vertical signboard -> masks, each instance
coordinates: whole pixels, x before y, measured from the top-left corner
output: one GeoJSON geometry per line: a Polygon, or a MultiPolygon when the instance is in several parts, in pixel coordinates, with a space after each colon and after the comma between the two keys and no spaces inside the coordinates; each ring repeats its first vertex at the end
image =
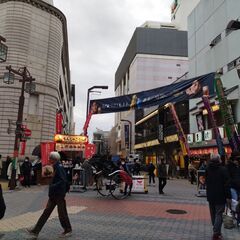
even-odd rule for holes
{"type": "Polygon", "coordinates": [[[129,125],[124,125],[124,130],[125,144],[126,149],[130,149],[129,134],[129,125]]]}
{"type": "Polygon", "coordinates": [[[53,142],[44,142],[42,143],[41,144],[41,152],[42,170],[42,177],[51,177],[53,173],[53,168],[49,160],[49,156],[52,151],[54,151],[55,147],[55,143],[53,142]]]}
{"type": "Polygon", "coordinates": [[[56,134],[61,134],[62,132],[62,125],[63,117],[61,112],[57,112],[56,115],[56,134]]]}

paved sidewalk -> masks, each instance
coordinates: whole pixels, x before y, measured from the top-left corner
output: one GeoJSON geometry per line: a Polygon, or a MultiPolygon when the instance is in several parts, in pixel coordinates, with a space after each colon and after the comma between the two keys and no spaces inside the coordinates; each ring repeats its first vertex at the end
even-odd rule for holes
{"type": "MultiPolygon", "coordinates": [[[[71,222],[73,226],[73,235],[68,239],[95,240],[149,240],[210,240],[212,232],[209,215],[208,206],[205,198],[196,197],[196,185],[192,185],[185,180],[178,180],[169,180],[165,190],[166,194],[159,196],[157,186],[149,186],[149,194],[134,194],[126,200],[116,200],[109,197],[105,198],[97,194],[97,192],[90,190],[84,193],[70,193],[67,197],[68,209],[71,222]],[[187,214],[171,214],[165,211],[171,209],[184,210],[187,214]]],[[[29,189],[22,189],[21,191],[5,192],[4,195],[7,205],[7,210],[5,218],[0,221],[0,232],[6,234],[0,239],[32,239],[25,233],[24,228],[33,226],[42,212],[47,200],[47,186],[36,186],[29,189]]],[[[56,212],[54,212],[40,234],[38,239],[58,239],[58,236],[62,231],[56,212]]],[[[240,240],[240,230],[237,229],[227,230],[223,228],[224,239],[231,240],[240,240]]]]}

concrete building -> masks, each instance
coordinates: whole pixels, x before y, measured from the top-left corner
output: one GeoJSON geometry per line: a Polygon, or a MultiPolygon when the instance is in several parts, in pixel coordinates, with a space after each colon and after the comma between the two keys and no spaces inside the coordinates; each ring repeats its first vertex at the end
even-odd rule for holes
{"type": "MultiPolygon", "coordinates": [[[[240,1],[217,0],[201,0],[196,7],[191,13],[188,18],[188,49],[190,65],[189,70],[189,76],[192,77],[211,72],[220,71],[222,75],[223,86],[228,90],[233,88],[236,90],[230,91],[227,97],[232,108],[234,119],[236,124],[240,124],[240,97],[239,88],[240,82],[237,68],[240,66],[240,50],[239,45],[240,35],[240,31],[234,31],[226,27],[231,20],[239,19],[240,15],[239,11],[240,5],[240,1]]],[[[190,132],[195,133],[199,131],[196,119],[196,112],[203,115],[203,121],[207,122],[207,115],[204,113],[202,101],[198,99],[195,101],[190,101],[190,110],[197,106],[197,109],[192,110],[190,116],[190,132]]],[[[211,99],[212,104],[216,106],[215,110],[215,115],[221,117],[219,111],[217,99],[211,99]]],[[[205,126],[205,130],[209,128],[209,126],[205,126]]],[[[203,140],[203,145],[205,144],[203,140]]]]}
{"type": "MultiPolygon", "coordinates": [[[[146,22],[146,23],[136,29],[132,37],[115,74],[115,96],[121,96],[155,88],[169,84],[175,81],[179,78],[185,76],[188,71],[187,44],[187,32],[177,30],[173,24],[169,23],[146,22]]],[[[118,154],[129,155],[130,149],[134,150],[135,138],[135,129],[134,125],[138,118],[135,111],[129,111],[115,114],[115,121],[118,131],[118,136],[117,140],[118,146],[118,154]],[[131,146],[124,141],[124,125],[130,125],[130,140],[131,146]]],[[[144,109],[143,116],[155,109],[153,108],[144,109]]]]}
{"type": "Polygon", "coordinates": [[[171,21],[179,30],[183,30],[187,31],[188,28],[187,23],[188,25],[187,18],[188,16],[196,6],[199,2],[201,0],[173,0],[173,2],[171,6],[171,21]]]}
{"type": "MultiPolygon", "coordinates": [[[[38,0],[0,0],[0,34],[5,37],[8,48],[8,56],[6,64],[0,64],[0,75],[4,75],[6,65],[11,65],[13,69],[17,70],[22,67],[26,66],[36,83],[36,91],[32,94],[25,93],[25,100],[23,122],[32,132],[31,139],[27,140],[26,155],[31,155],[33,148],[43,141],[52,141],[55,133],[56,109],[62,108],[63,112],[63,124],[65,133],[72,133],[74,127],[73,120],[74,90],[74,85],[71,85],[68,46],[68,40],[66,19],[63,13],[53,6],[53,0],[44,1],[38,0]]],[[[13,148],[21,84],[17,80],[13,85],[8,85],[0,81],[0,152],[4,157],[13,155],[13,148]],[[10,129],[10,135],[6,130],[10,129]]]]}
{"type": "Polygon", "coordinates": [[[95,144],[96,148],[96,154],[107,155],[111,154],[110,153],[110,144],[111,146],[110,139],[110,131],[105,131],[98,129],[94,132],[93,133],[93,143],[95,144]]]}

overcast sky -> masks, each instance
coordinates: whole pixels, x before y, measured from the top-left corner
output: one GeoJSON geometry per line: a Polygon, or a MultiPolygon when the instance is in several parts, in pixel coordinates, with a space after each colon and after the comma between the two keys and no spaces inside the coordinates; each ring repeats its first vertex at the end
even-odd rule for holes
{"type": "MultiPolygon", "coordinates": [[[[81,134],[86,116],[86,106],[87,92],[88,88],[97,85],[109,85],[109,90],[101,90],[101,94],[97,95],[93,93],[90,95],[90,99],[114,97],[114,89],[115,73],[118,67],[126,49],[135,29],[147,21],[151,21],[170,22],[170,6],[173,0],[54,0],[54,5],[64,13],[67,19],[69,46],[71,77],[72,83],[76,84],[76,105],[74,109],[74,119],[76,123],[76,134],[81,134]]],[[[92,133],[98,128],[102,130],[110,130],[114,124],[114,114],[102,114],[93,116],[90,123],[88,132],[91,139],[92,133]]]]}

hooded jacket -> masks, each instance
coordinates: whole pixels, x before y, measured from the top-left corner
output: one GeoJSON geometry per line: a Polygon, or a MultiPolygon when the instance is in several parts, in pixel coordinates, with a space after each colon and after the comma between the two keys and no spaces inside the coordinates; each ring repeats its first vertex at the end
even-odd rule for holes
{"type": "Polygon", "coordinates": [[[218,161],[213,161],[211,160],[208,165],[206,171],[206,177],[207,195],[207,199],[209,203],[214,204],[224,204],[226,203],[226,199],[231,199],[230,184],[229,186],[230,180],[227,169],[221,165],[222,164],[218,161]]]}

